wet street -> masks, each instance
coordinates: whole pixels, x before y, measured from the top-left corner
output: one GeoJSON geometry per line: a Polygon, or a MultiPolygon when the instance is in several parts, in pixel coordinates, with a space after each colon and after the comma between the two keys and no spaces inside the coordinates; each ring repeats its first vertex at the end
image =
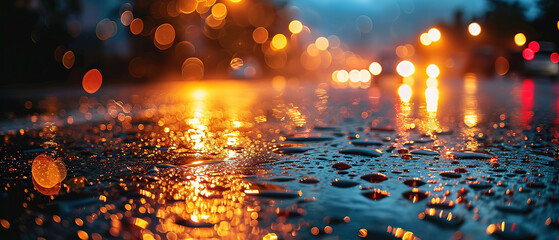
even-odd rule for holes
{"type": "Polygon", "coordinates": [[[4,91],[2,95],[4,117],[0,125],[2,163],[0,167],[0,239],[11,239],[314,239],[557,239],[559,235],[559,149],[559,83],[548,79],[511,77],[492,79],[467,74],[454,78],[404,80],[381,78],[371,85],[352,85],[300,82],[278,77],[268,82],[244,80],[158,83],[108,86],[100,93],[86,97],[78,91],[63,89],[4,91]]]}

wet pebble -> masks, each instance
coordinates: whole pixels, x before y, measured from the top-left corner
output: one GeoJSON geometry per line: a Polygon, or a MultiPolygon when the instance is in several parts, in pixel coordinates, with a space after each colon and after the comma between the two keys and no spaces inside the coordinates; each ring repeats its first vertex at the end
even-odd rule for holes
{"type": "Polygon", "coordinates": [[[453,201],[446,199],[436,198],[432,198],[427,204],[427,206],[431,208],[444,209],[450,209],[454,208],[455,204],[453,201]]]}
{"type": "Polygon", "coordinates": [[[342,188],[346,188],[353,187],[359,184],[358,182],[350,180],[339,179],[335,179],[331,184],[332,186],[342,188]]]}
{"type": "Polygon", "coordinates": [[[439,226],[449,228],[456,228],[460,226],[463,222],[463,219],[449,212],[442,210],[437,210],[432,208],[428,208],[425,210],[426,211],[419,214],[419,218],[422,219],[429,221],[439,226]]]}
{"type": "Polygon", "coordinates": [[[507,222],[492,224],[488,226],[486,232],[494,236],[499,239],[508,240],[529,240],[536,239],[536,235],[530,232],[523,227],[516,223],[507,222]]]}
{"type": "Polygon", "coordinates": [[[442,171],[444,172],[440,172],[439,175],[443,177],[452,178],[460,178],[461,176],[461,174],[459,173],[457,173],[453,171],[442,171]]]}
{"type": "Polygon", "coordinates": [[[339,151],[340,153],[345,154],[358,155],[362,156],[379,157],[382,155],[381,151],[376,149],[360,148],[347,148],[339,151]]]}
{"type": "Polygon", "coordinates": [[[283,148],[279,148],[274,152],[285,154],[290,154],[303,153],[308,151],[312,149],[313,148],[307,147],[281,147],[283,148]]]}
{"type": "Polygon", "coordinates": [[[417,188],[414,188],[414,189],[407,191],[402,194],[404,198],[405,198],[415,203],[416,202],[420,201],[428,197],[429,195],[429,193],[421,190],[417,188]]]}
{"type": "Polygon", "coordinates": [[[350,143],[356,146],[378,146],[382,145],[382,143],[377,141],[358,140],[354,140],[350,142],[350,143]]]}
{"type": "Polygon", "coordinates": [[[295,178],[286,176],[274,176],[276,177],[272,177],[268,179],[267,180],[267,181],[276,182],[286,182],[295,180],[295,178]]]}
{"type": "Polygon", "coordinates": [[[381,173],[371,173],[361,176],[360,178],[369,182],[376,183],[382,182],[387,180],[388,179],[387,176],[381,173]]]}
{"type": "Polygon", "coordinates": [[[319,182],[319,179],[315,177],[306,177],[298,180],[299,183],[310,184],[314,184],[319,182]]]}
{"type": "Polygon", "coordinates": [[[258,192],[252,193],[247,193],[247,195],[256,195],[260,197],[278,199],[293,199],[299,197],[299,193],[290,191],[272,190],[259,190],[258,192]]]}
{"type": "Polygon", "coordinates": [[[339,162],[337,163],[333,165],[332,164],[332,168],[336,169],[337,170],[345,170],[351,168],[351,165],[348,164],[344,162],[339,162]]]}
{"type": "Polygon", "coordinates": [[[413,178],[411,179],[407,179],[403,181],[404,184],[410,187],[417,187],[425,185],[426,183],[419,178],[413,178]]]}
{"type": "Polygon", "coordinates": [[[332,137],[324,136],[310,136],[306,137],[286,137],[285,141],[304,142],[312,142],[329,141],[334,139],[332,137]]]}
{"type": "Polygon", "coordinates": [[[513,204],[508,203],[504,204],[500,204],[495,206],[495,208],[502,212],[518,214],[525,214],[530,213],[533,209],[534,208],[530,206],[532,205],[524,204],[513,204]]]}
{"type": "Polygon", "coordinates": [[[492,185],[488,183],[482,182],[475,181],[477,182],[473,182],[469,184],[470,187],[474,189],[488,189],[492,187],[492,185]]]}
{"type": "Polygon", "coordinates": [[[534,188],[545,188],[546,186],[543,182],[535,180],[530,182],[527,185],[527,187],[534,188]]]}
{"type": "Polygon", "coordinates": [[[422,150],[417,150],[411,151],[411,154],[414,155],[419,155],[436,156],[440,154],[436,151],[424,149],[420,149],[422,150]]]}
{"type": "Polygon", "coordinates": [[[362,195],[368,198],[368,199],[375,200],[379,200],[389,196],[391,195],[388,192],[377,189],[373,189],[375,190],[363,192],[362,195]]]}
{"type": "Polygon", "coordinates": [[[490,155],[485,153],[473,152],[452,152],[451,154],[452,158],[457,159],[490,159],[493,157],[490,155]]]}

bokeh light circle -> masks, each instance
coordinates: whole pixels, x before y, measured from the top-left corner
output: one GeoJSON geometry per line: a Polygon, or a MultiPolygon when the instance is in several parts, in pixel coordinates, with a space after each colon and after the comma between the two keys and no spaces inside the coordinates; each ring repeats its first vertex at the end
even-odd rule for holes
{"type": "Polygon", "coordinates": [[[296,34],[301,32],[303,28],[303,26],[301,22],[297,20],[292,20],[294,21],[291,21],[288,27],[291,33],[296,34]]]}
{"type": "Polygon", "coordinates": [[[427,33],[430,40],[434,42],[439,41],[441,37],[441,35],[440,31],[436,28],[432,28],[427,32],[429,33],[427,33]]]}
{"type": "Polygon", "coordinates": [[[272,49],[276,50],[280,50],[285,48],[287,44],[287,38],[282,34],[276,34],[273,38],[271,44],[272,49]]]}
{"type": "Polygon", "coordinates": [[[550,60],[554,63],[555,63],[559,62],[559,54],[557,52],[553,52],[550,56],[550,60]]]}
{"type": "Polygon", "coordinates": [[[75,62],[75,56],[73,52],[72,51],[68,51],[63,55],[62,60],[63,66],[68,69],[72,68],[75,62]]]}
{"type": "Polygon", "coordinates": [[[469,24],[468,29],[469,33],[473,36],[478,36],[481,32],[481,26],[476,22],[471,22],[473,23],[469,24]]]}
{"type": "Polygon", "coordinates": [[[524,59],[529,61],[534,59],[535,55],[533,51],[529,48],[527,48],[523,50],[522,54],[524,58],[524,59]]]}
{"type": "Polygon", "coordinates": [[[175,38],[175,30],[173,26],[171,24],[165,23],[166,24],[162,24],[156,29],[155,34],[155,40],[158,44],[163,45],[167,45],[172,44],[175,38]]]}
{"type": "Polygon", "coordinates": [[[422,33],[420,36],[420,41],[422,45],[427,46],[431,44],[432,42],[432,41],[429,37],[427,33],[422,33]]]}
{"type": "Polygon", "coordinates": [[[82,86],[84,90],[88,93],[92,94],[98,91],[102,84],[102,75],[99,70],[95,69],[90,69],[83,77],[82,82],[82,86]]]}
{"type": "Polygon", "coordinates": [[[396,68],[397,73],[401,76],[403,77],[407,77],[412,75],[414,73],[415,69],[415,68],[412,62],[406,60],[399,62],[396,68]]]}
{"type": "Polygon", "coordinates": [[[140,34],[143,30],[144,26],[143,20],[139,19],[141,18],[135,18],[130,24],[130,30],[132,34],[136,35],[140,34]]]}
{"type": "Polygon", "coordinates": [[[438,66],[434,64],[430,64],[426,69],[426,71],[427,75],[431,78],[435,78],[439,76],[440,72],[439,68],[438,66]]]}
{"type": "Polygon", "coordinates": [[[515,44],[518,46],[523,46],[526,42],[526,38],[524,34],[522,33],[517,33],[514,37],[515,44]]]}
{"type": "Polygon", "coordinates": [[[535,53],[539,51],[540,49],[540,44],[536,41],[532,41],[528,44],[528,48],[532,50],[535,53]]]}
{"type": "Polygon", "coordinates": [[[257,43],[261,44],[267,41],[268,37],[268,31],[263,27],[257,27],[253,32],[252,36],[254,41],[257,43]]]}
{"type": "Polygon", "coordinates": [[[369,71],[374,75],[379,75],[382,71],[382,65],[381,67],[380,63],[376,62],[372,62],[369,67],[369,71]]]}
{"type": "Polygon", "coordinates": [[[66,169],[64,165],[61,161],[56,161],[48,155],[42,154],[37,156],[34,160],[32,164],[32,176],[36,183],[42,187],[47,188],[51,188],[63,181],[66,176],[66,169]]]}

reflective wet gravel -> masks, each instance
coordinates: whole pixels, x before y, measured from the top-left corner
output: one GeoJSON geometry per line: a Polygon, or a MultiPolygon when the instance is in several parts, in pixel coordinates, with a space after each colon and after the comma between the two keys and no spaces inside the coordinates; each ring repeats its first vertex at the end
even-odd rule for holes
{"type": "Polygon", "coordinates": [[[22,93],[3,93],[1,97],[13,104],[3,107],[3,121],[0,125],[1,141],[0,239],[185,239],[189,238],[262,239],[557,239],[559,235],[558,139],[559,135],[559,84],[545,79],[478,79],[470,75],[464,78],[438,80],[437,91],[429,91],[417,78],[411,92],[398,91],[400,85],[389,79],[369,88],[336,88],[323,84],[275,84],[234,81],[195,83],[164,83],[141,87],[113,86],[88,97],[63,89],[55,96],[46,92],[22,93]]]}

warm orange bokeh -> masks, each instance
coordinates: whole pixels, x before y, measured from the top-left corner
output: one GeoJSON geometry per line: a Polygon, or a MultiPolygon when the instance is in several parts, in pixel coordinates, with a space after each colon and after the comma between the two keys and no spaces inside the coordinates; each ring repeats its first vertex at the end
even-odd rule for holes
{"type": "Polygon", "coordinates": [[[182,13],[189,14],[195,11],[198,6],[198,1],[196,0],[180,0],[177,2],[177,6],[178,8],[182,13]]]}
{"type": "Polygon", "coordinates": [[[218,20],[224,20],[227,15],[227,8],[225,4],[221,3],[217,3],[212,7],[211,12],[213,17],[218,20]]]}
{"type": "Polygon", "coordinates": [[[285,48],[287,44],[287,38],[282,34],[276,34],[273,38],[271,44],[272,49],[276,50],[280,50],[285,48]]]}
{"type": "Polygon", "coordinates": [[[257,27],[253,32],[253,40],[257,43],[261,44],[267,41],[268,37],[268,31],[263,27],[257,27]]]}
{"type": "Polygon", "coordinates": [[[42,194],[44,195],[51,196],[56,194],[60,191],[61,185],[61,183],[57,183],[55,186],[48,188],[43,187],[37,183],[37,181],[33,178],[32,177],[32,182],[34,186],[34,188],[42,194]]]}
{"type": "Polygon", "coordinates": [[[135,18],[130,24],[130,30],[132,34],[136,35],[140,34],[143,30],[144,26],[143,21],[139,18],[135,18]]]}
{"type": "Polygon", "coordinates": [[[192,57],[187,59],[183,62],[182,69],[182,75],[183,79],[188,80],[201,80],[204,76],[204,66],[203,62],[199,59],[195,57],[192,57]]]}
{"type": "Polygon", "coordinates": [[[161,25],[156,29],[155,34],[155,40],[158,44],[163,45],[167,45],[172,44],[175,38],[175,30],[173,26],[170,24],[166,23],[161,25]]]}
{"type": "Polygon", "coordinates": [[[87,92],[91,94],[96,93],[94,92],[98,91],[101,86],[102,82],[102,76],[98,69],[90,69],[84,76],[82,82],[83,89],[87,92]]]}
{"type": "Polygon", "coordinates": [[[302,31],[303,27],[302,23],[301,22],[297,20],[292,20],[294,21],[291,21],[288,27],[291,33],[296,34],[300,33],[302,31]]]}
{"type": "Polygon", "coordinates": [[[32,164],[32,177],[37,183],[39,185],[44,188],[51,188],[55,186],[63,180],[66,176],[66,169],[64,165],[61,161],[56,161],[43,153],[35,158],[32,164]]]}
{"type": "Polygon", "coordinates": [[[62,60],[62,62],[65,68],[66,67],[68,69],[72,68],[75,62],[75,56],[73,52],[72,51],[68,51],[63,55],[62,60]]]}

